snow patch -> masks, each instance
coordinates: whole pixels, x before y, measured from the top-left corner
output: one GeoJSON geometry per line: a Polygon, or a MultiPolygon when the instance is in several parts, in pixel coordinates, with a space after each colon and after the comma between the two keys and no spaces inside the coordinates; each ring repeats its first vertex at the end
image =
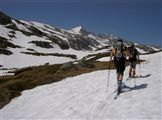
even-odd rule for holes
{"type": "Polygon", "coordinates": [[[25,31],[30,32],[25,26],[20,23],[18,23],[14,20],[11,21],[16,25],[16,27],[19,29],[25,31]]]}

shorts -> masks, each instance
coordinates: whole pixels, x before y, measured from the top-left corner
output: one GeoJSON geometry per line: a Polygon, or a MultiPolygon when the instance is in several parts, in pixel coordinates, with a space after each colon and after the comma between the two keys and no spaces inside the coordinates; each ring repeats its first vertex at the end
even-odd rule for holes
{"type": "Polygon", "coordinates": [[[130,64],[131,68],[135,69],[136,67],[136,61],[131,61],[130,64]]]}
{"type": "Polygon", "coordinates": [[[116,70],[117,73],[123,75],[124,75],[125,65],[125,60],[127,59],[123,58],[125,57],[119,58],[114,57],[114,63],[116,70]]]}
{"type": "Polygon", "coordinates": [[[129,60],[131,68],[135,69],[136,67],[136,65],[137,61],[136,63],[137,59],[135,58],[130,58],[129,60]]]}

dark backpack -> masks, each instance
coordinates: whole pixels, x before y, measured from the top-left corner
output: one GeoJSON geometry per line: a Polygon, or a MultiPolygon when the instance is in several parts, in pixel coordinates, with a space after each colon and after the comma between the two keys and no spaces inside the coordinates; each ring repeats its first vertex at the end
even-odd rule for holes
{"type": "Polygon", "coordinates": [[[129,48],[129,53],[130,53],[129,57],[132,59],[136,59],[137,53],[137,49],[133,47],[129,47],[128,50],[129,48]]]}
{"type": "Polygon", "coordinates": [[[124,45],[123,47],[123,42],[117,42],[116,46],[115,47],[116,52],[115,57],[118,58],[122,58],[123,57],[123,53],[124,49],[123,50],[124,45]]]}

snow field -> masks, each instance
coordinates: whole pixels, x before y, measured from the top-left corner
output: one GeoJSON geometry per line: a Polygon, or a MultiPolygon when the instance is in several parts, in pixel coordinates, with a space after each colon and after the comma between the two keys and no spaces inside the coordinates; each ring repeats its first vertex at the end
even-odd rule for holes
{"type": "MultiPolygon", "coordinates": [[[[81,120],[86,119],[92,120],[97,119],[101,120],[106,119],[136,119],[141,120],[148,119],[157,120],[155,119],[161,120],[161,63],[161,53],[158,53],[150,55],[144,55],[140,57],[147,60],[141,64],[139,70],[139,65],[137,65],[137,74],[144,76],[150,74],[150,77],[140,78],[135,78],[137,87],[134,88],[134,84],[133,80],[127,81],[124,83],[128,86],[132,88],[127,91],[119,96],[117,100],[112,99],[115,94],[113,92],[116,88],[116,75],[115,70],[111,70],[109,82],[108,93],[106,92],[107,88],[108,70],[98,71],[80,75],[79,76],[67,78],[59,82],[34,88],[35,89],[23,91],[20,97],[14,99],[0,111],[2,115],[2,119],[15,119],[13,120],[22,119],[55,119],[53,120],[62,119],[77,119],[81,120]]],[[[129,69],[127,66],[125,73],[124,80],[127,78],[129,69]]]]}

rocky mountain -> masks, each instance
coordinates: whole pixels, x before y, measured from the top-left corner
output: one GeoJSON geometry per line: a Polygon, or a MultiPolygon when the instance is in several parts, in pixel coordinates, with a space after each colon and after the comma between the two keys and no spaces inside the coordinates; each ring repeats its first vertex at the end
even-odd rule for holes
{"type": "Polygon", "coordinates": [[[62,49],[65,50],[71,48],[75,50],[92,50],[99,47],[100,45],[104,46],[103,45],[100,41],[100,39],[98,39],[95,37],[89,34],[88,33],[87,31],[78,27],[71,30],[66,30],[56,27],[49,25],[36,22],[28,22],[14,19],[6,15],[1,12],[0,15],[0,23],[2,31],[1,32],[0,36],[2,40],[6,39],[7,42],[9,42],[9,40],[14,41],[13,38],[16,38],[18,31],[20,36],[20,34],[24,35],[24,37],[28,38],[32,36],[35,36],[39,38],[44,38],[44,42],[43,40],[39,41],[31,40],[33,41],[28,42],[28,44],[34,44],[37,46],[47,48],[51,48],[57,45],[62,49]],[[77,30],[78,28],[78,32],[77,30]],[[41,46],[40,44],[41,42],[41,46]]]}
{"type": "MultiPolygon", "coordinates": [[[[22,67],[29,65],[43,64],[47,62],[54,63],[54,64],[59,63],[70,61],[74,59],[80,59],[93,52],[107,52],[110,48],[116,41],[117,37],[111,34],[96,34],[92,32],[89,32],[82,27],[81,26],[77,27],[67,30],[54,26],[42,23],[31,21],[18,20],[11,17],[1,12],[0,13],[0,52],[3,63],[1,63],[5,68],[22,67]],[[19,64],[15,64],[19,59],[19,64]],[[59,60],[61,56],[63,59],[59,60]],[[44,56],[40,59],[40,56],[44,56]]],[[[148,53],[150,52],[159,51],[161,48],[151,46],[141,45],[135,42],[135,44],[138,49],[140,53],[148,53]]],[[[125,41],[125,45],[129,45],[130,41],[125,41]]]]}
{"type": "MultiPolygon", "coordinates": [[[[1,43],[4,43],[0,45],[1,48],[8,47],[24,47],[17,42],[17,46],[15,43],[14,45],[14,41],[19,41],[15,38],[19,39],[18,35],[22,35],[27,38],[30,38],[34,36],[38,38],[37,40],[31,39],[33,40],[28,41],[27,44],[33,44],[39,47],[46,48],[55,48],[53,47],[58,46],[63,50],[71,49],[78,50],[93,50],[106,46],[111,44],[109,43],[114,43],[116,38],[111,34],[108,35],[102,34],[95,35],[94,33],[88,32],[83,28],[81,26],[74,28],[70,30],[61,29],[61,28],[41,23],[35,22],[28,22],[20,20],[17,20],[8,16],[1,12],[0,13],[0,22],[1,32],[0,37],[1,43]]],[[[2,53],[11,54],[8,52],[0,52],[2,53]]],[[[142,47],[138,47],[140,48],[142,49],[142,47]]],[[[148,48],[151,49],[153,48],[148,48]]]]}

